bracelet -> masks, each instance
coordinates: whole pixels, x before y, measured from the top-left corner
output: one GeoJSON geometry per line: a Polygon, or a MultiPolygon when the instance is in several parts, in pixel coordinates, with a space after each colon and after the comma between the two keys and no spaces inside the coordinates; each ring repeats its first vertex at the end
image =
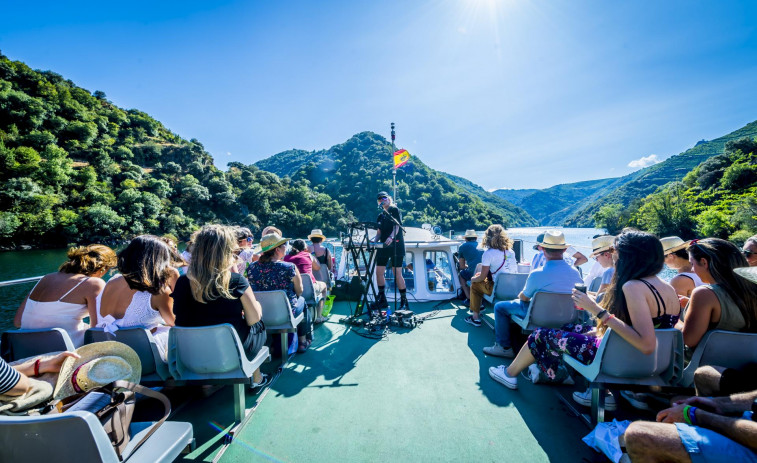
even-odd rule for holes
{"type": "Polygon", "coordinates": [[[689,414],[691,407],[690,405],[686,405],[683,409],[683,418],[685,423],[689,425],[693,425],[689,414]]]}
{"type": "Polygon", "coordinates": [[[688,413],[691,424],[695,426],[697,425],[696,414],[697,407],[691,406],[689,409],[689,413],[688,413]]]}
{"type": "Polygon", "coordinates": [[[600,320],[601,323],[605,325],[611,320],[609,319],[615,318],[613,314],[609,314],[607,318],[604,320],[600,320]]]}
{"type": "Polygon", "coordinates": [[[33,375],[34,377],[38,377],[40,374],[39,370],[41,361],[42,360],[38,358],[35,362],[34,365],[34,371],[33,375]]]}

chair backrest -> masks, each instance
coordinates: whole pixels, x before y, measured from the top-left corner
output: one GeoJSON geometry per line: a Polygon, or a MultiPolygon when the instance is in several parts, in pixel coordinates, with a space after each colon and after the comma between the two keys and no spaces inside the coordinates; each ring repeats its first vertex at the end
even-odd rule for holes
{"type": "Polygon", "coordinates": [[[307,302],[314,304],[316,299],[316,295],[314,290],[313,283],[311,277],[307,274],[302,274],[301,277],[303,290],[302,295],[307,302]]]}
{"type": "Polygon", "coordinates": [[[509,300],[517,298],[519,294],[525,286],[528,274],[522,273],[499,273],[497,277],[494,290],[494,298],[497,300],[509,300]]]}
{"type": "Polygon", "coordinates": [[[598,291],[601,285],[602,280],[602,276],[598,276],[593,279],[590,284],[587,290],[591,292],[595,292],[598,291]]]}
{"type": "Polygon", "coordinates": [[[100,462],[115,463],[119,461],[101,423],[91,412],[75,411],[61,414],[16,417],[0,416],[0,461],[9,462],[13,461],[100,462]]]}
{"type": "Polygon", "coordinates": [[[60,328],[50,328],[48,329],[30,329],[12,330],[4,332],[0,339],[0,350],[3,359],[9,362],[52,352],[65,351],[71,351],[75,350],[72,340],[66,331],[60,328]]]}
{"type": "Polygon", "coordinates": [[[253,373],[245,371],[246,362],[241,359],[244,354],[242,345],[234,328],[230,323],[212,326],[202,327],[174,327],[169,331],[168,352],[168,365],[171,375],[178,381],[214,379],[230,379],[248,377],[253,373]]]}
{"type": "Polygon", "coordinates": [[[578,314],[571,297],[570,293],[537,292],[532,299],[529,308],[530,318],[529,325],[538,327],[559,328],[565,324],[575,322],[578,314]]]}
{"type": "Polygon", "coordinates": [[[608,330],[603,341],[605,345],[600,368],[601,373],[608,376],[622,378],[640,378],[663,377],[666,381],[671,382],[675,379],[674,376],[679,376],[682,368],[683,340],[681,331],[674,329],[659,329],[655,331],[657,342],[655,352],[645,355],[612,330],[608,330]]]}
{"type": "Polygon", "coordinates": [[[720,330],[707,331],[697,346],[688,365],[685,370],[680,385],[688,388],[694,384],[694,373],[699,366],[711,365],[729,368],[741,368],[747,364],[757,362],[757,333],[745,333],[720,330]]]}
{"type": "Polygon", "coordinates": [[[85,332],[84,343],[89,344],[94,342],[111,341],[116,341],[121,342],[131,347],[138,355],[140,359],[142,367],[142,376],[145,377],[152,374],[157,374],[161,378],[166,380],[169,376],[167,366],[160,356],[159,350],[151,332],[147,328],[133,327],[131,328],[120,328],[113,334],[105,332],[103,328],[90,328],[85,332]]]}
{"type": "Polygon", "coordinates": [[[274,329],[281,329],[285,327],[293,328],[295,326],[290,302],[285,291],[280,290],[274,291],[256,291],[255,296],[262,306],[262,319],[267,328],[274,329]]]}

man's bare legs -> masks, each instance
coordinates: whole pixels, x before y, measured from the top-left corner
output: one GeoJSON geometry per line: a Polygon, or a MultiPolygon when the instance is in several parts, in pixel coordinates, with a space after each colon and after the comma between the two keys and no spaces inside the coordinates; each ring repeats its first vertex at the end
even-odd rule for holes
{"type": "Polygon", "coordinates": [[[646,462],[655,463],[659,462],[690,463],[691,460],[682,443],[675,424],[637,421],[629,426],[624,435],[627,451],[632,462],[646,462]]]}

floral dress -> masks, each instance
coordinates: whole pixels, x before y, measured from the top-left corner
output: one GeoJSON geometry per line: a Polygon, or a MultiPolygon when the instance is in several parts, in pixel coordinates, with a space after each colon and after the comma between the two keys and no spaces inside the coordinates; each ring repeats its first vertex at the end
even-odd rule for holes
{"type": "Polygon", "coordinates": [[[294,290],[294,283],[292,281],[296,274],[294,264],[280,261],[272,262],[263,262],[257,261],[247,267],[246,276],[251,286],[253,291],[265,291],[284,290],[289,298],[293,310],[297,303],[297,296],[294,290]]]}
{"type": "MultiPolygon", "coordinates": [[[[595,327],[591,325],[581,324],[568,324],[559,329],[537,328],[528,337],[527,344],[540,370],[551,380],[558,379],[558,371],[564,370],[562,358],[562,354],[567,354],[584,364],[590,364],[594,359],[602,338],[590,333],[595,327]]],[[[666,329],[673,328],[678,320],[679,316],[667,314],[663,311],[664,301],[655,287],[644,280],[639,280],[648,286],[653,293],[657,304],[657,316],[652,319],[655,329],[666,329]]]]}

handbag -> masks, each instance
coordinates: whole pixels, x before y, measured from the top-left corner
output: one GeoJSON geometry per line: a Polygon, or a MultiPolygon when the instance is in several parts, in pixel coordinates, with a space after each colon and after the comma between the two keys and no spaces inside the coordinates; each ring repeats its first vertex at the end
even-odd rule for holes
{"type": "Polygon", "coordinates": [[[135,405],[137,393],[160,401],[164,407],[164,413],[162,418],[151,426],[149,430],[133,448],[130,453],[135,451],[162,425],[170,414],[171,408],[169,399],[163,394],[138,384],[125,381],[116,381],[111,384],[63,399],[48,406],[48,414],[63,413],[76,410],[88,411],[94,414],[100,421],[120,461],[125,459],[124,452],[130,441],[129,428],[131,423],[135,405]]]}

